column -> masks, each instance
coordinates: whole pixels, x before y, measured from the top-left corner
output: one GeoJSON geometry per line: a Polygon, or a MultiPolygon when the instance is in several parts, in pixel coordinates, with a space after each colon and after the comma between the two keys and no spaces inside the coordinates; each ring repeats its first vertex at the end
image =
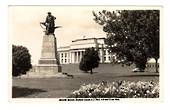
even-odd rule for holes
{"type": "Polygon", "coordinates": [[[73,63],[75,63],[76,54],[77,53],[73,52],[73,57],[74,55],[73,59],[73,63]]]}
{"type": "Polygon", "coordinates": [[[78,54],[78,64],[80,61],[80,59],[81,55],[80,57],[81,51],[79,51],[78,54]]]}
{"type": "Polygon", "coordinates": [[[77,64],[79,61],[79,50],[77,53],[77,64]]]}
{"type": "Polygon", "coordinates": [[[68,52],[68,57],[69,55],[68,60],[68,65],[71,61],[71,54],[72,53],[68,52]]]}
{"type": "Polygon", "coordinates": [[[61,61],[62,59],[61,54],[63,53],[60,53],[60,63],[63,63],[61,61]]]}
{"type": "Polygon", "coordinates": [[[77,54],[76,59],[76,63],[78,63],[78,51],[75,53],[77,54]]]}
{"type": "Polygon", "coordinates": [[[70,63],[72,63],[72,52],[70,52],[70,63]]]}
{"type": "Polygon", "coordinates": [[[77,56],[75,55],[77,55],[75,51],[74,53],[74,63],[76,63],[76,60],[77,56]]]}
{"type": "Polygon", "coordinates": [[[103,63],[104,63],[104,52],[103,51],[105,50],[101,49],[100,50],[100,62],[103,63]]]}
{"type": "Polygon", "coordinates": [[[106,62],[109,62],[108,55],[108,49],[106,49],[106,57],[105,55],[106,59],[106,62]]]}
{"type": "Polygon", "coordinates": [[[74,63],[73,56],[74,58],[73,52],[71,52],[71,63],[74,63]]]}
{"type": "Polygon", "coordinates": [[[82,52],[84,51],[80,51],[80,62],[81,60],[83,52],[82,54],[82,52]]]}

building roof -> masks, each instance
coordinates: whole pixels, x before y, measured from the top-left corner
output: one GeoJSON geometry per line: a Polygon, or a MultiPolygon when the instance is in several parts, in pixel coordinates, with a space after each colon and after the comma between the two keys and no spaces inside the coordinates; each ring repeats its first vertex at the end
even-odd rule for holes
{"type": "Polygon", "coordinates": [[[73,40],[72,42],[74,42],[86,40],[99,39],[106,39],[103,37],[101,38],[86,38],[73,40]]]}
{"type": "Polygon", "coordinates": [[[92,47],[96,47],[96,39],[98,43],[99,41],[100,43],[100,40],[104,41],[105,38],[103,37],[99,38],[85,38],[73,40],[71,44],[68,46],[64,46],[58,47],[58,51],[64,51],[78,49],[83,49],[92,47]]]}

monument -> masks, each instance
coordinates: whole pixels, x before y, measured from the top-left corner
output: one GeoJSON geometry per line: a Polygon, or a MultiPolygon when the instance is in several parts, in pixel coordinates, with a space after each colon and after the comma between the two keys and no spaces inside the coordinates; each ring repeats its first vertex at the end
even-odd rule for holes
{"type": "Polygon", "coordinates": [[[40,77],[49,76],[54,76],[58,74],[59,72],[60,74],[62,70],[61,65],[60,65],[58,56],[57,51],[57,45],[56,38],[54,32],[56,28],[60,28],[60,26],[55,26],[55,19],[56,19],[52,14],[51,16],[51,12],[48,12],[48,16],[46,18],[45,22],[40,22],[40,26],[44,29],[45,35],[43,37],[41,53],[41,56],[38,62],[38,65],[33,68],[32,72],[29,73],[29,76],[42,76],[40,77]],[[43,27],[44,26],[46,27],[43,27]]]}

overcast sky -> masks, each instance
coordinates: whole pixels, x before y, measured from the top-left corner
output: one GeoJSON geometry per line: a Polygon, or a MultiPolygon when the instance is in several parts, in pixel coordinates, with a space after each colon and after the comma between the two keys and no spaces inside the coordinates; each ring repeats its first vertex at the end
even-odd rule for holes
{"type": "MultiPolygon", "coordinates": [[[[51,11],[52,15],[56,17],[55,24],[59,26],[62,26],[62,28],[56,29],[55,34],[57,38],[57,45],[58,47],[62,46],[66,46],[70,45],[72,40],[83,38],[83,36],[86,36],[86,38],[94,38],[104,37],[106,36],[104,32],[102,31],[102,27],[96,23],[93,19],[94,18],[92,12],[93,11],[97,12],[106,9],[104,10],[109,10],[111,11],[116,10],[127,9],[127,7],[105,6],[9,6],[9,37],[12,44],[18,45],[22,45],[27,47],[32,57],[32,62],[33,64],[37,64],[40,57],[42,41],[43,35],[44,35],[43,30],[40,26],[40,22],[44,22],[48,12],[51,11]]],[[[138,7],[132,7],[129,9],[137,9],[137,8],[141,9],[145,9],[146,8],[138,7]]]]}
{"type": "MultiPolygon", "coordinates": [[[[86,38],[93,37],[97,37],[95,38],[101,37],[105,37],[105,33],[102,31],[102,27],[95,23],[93,19],[92,10],[98,11],[106,8],[101,7],[97,7],[77,6],[27,6],[10,6],[9,9],[9,34],[12,44],[26,46],[29,50],[32,56],[32,62],[33,64],[37,64],[38,60],[40,57],[42,41],[43,35],[44,35],[43,30],[40,26],[40,22],[46,21],[45,20],[46,16],[49,11],[53,14],[52,15],[56,17],[55,24],[61,26],[62,26],[62,28],[56,29],[55,34],[57,38],[57,47],[70,45],[71,41],[79,38],[83,38],[83,36],[86,36],[86,38]]],[[[113,7],[107,7],[111,9],[113,7]]]]}

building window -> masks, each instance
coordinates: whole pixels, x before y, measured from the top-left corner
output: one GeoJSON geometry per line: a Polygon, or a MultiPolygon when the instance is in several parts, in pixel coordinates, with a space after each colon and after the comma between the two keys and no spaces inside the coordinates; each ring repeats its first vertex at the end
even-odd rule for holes
{"type": "Polygon", "coordinates": [[[62,65],[63,63],[63,58],[61,61],[62,65]]]}
{"type": "Polygon", "coordinates": [[[68,58],[70,58],[70,53],[68,53],[68,58]]]}
{"type": "Polygon", "coordinates": [[[110,56],[108,57],[109,61],[111,60],[110,56]]]}
{"type": "Polygon", "coordinates": [[[63,53],[61,53],[61,58],[63,58],[63,53]]]}
{"type": "Polygon", "coordinates": [[[65,59],[67,57],[67,53],[65,53],[65,59]]]}
{"type": "Polygon", "coordinates": [[[67,59],[65,59],[65,63],[67,63],[67,59]]]}
{"type": "Polygon", "coordinates": [[[106,55],[106,50],[105,51],[104,49],[103,54],[106,55]]]}
{"type": "Polygon", "coordinates": [[[108,53],[111,53],[109,52],[111,51],[107,50],[108,53]]]}
{"type": "Polygon", "coordinates": [[[106,61],[106,57],[104,57],[104,61],[106,61]]]}

